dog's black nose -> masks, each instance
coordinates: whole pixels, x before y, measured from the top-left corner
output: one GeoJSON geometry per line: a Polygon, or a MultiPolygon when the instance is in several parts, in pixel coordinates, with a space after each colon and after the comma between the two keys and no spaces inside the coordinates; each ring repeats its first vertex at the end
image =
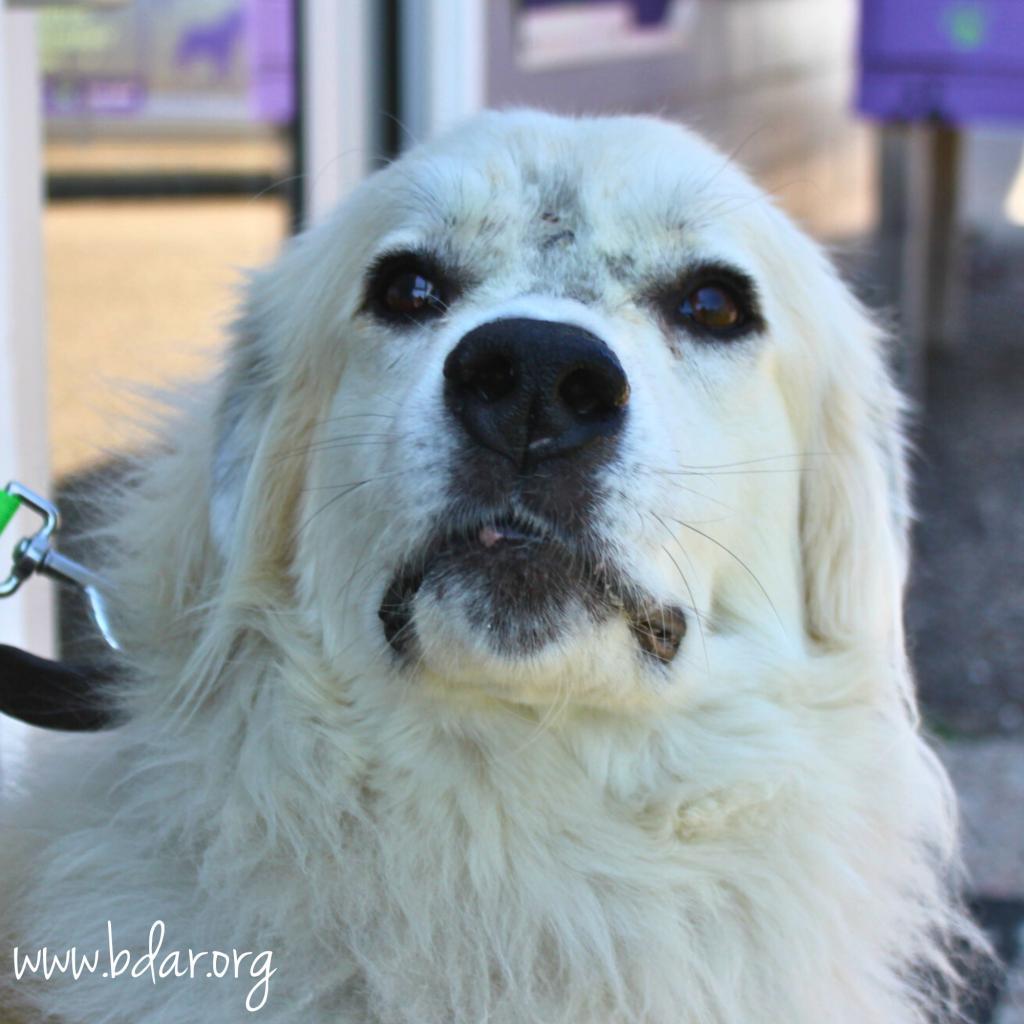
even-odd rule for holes
{"type": "Polygon", "coordinates": [[[449,355],[444,366],[446,403],[473,439],[524,467],[536,461],[573,452],[601,438],[614,436],[623,425],[630,387],[622,367],[607,345],[587,330],[565,323],[512,318],[489,322],[467,333],[449,355]]]}

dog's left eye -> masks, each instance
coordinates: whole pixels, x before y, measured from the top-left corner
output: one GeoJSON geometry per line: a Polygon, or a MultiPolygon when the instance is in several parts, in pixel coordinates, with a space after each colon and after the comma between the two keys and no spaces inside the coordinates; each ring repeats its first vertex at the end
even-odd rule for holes
{"type": "Polygon", "coordinates": [[[702,285],[691,292],[684,298],[678,310],[680,316],[712,334],[723,334],[732,333],[744,326],[746,319],[741,299],[727,286],[715,283],[702,285]]]}
{"type": "Polygon", "coordinates": [[[733,342],[765,329],[757,288],[753,280],[741,270],[723,263],[709,262],[691,267],[679,277],[668,281],[652,295],[657,307],[670,326],[681,328],[696,341],[733,342]]]}

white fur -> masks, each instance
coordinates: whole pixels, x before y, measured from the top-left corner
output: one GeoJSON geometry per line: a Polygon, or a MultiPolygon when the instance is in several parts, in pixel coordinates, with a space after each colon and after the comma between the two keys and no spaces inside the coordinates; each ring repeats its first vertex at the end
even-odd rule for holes
{"type": "MultiPolygon", "coordinates": [[[[116,694],[126,722],[113,733],[63,744],[3,811],[4,945],[103,948],[108,918],[123,941],[141,944],[160,918],[174,947],[275,950],[265,1021],[727,1024],[911,1024],[942,1013],[955,981],[949,943],[972,932],[955,905],[955,825],[947,779],[919,736],[900,623],[908,515],[899,408],[874,327],[819,252],[731,163],[681,128],[644,118],[569,120],[520,111],[486,116],[370,178],[329,221],[294,240],[277,264],[253,277],[227,368],[218,383],[188,400],[128,489],[116,534],[126,553],[110,563],[132,682],[116,694]],[[466,329],[505,314],[565,320],[588,328],[612,346],[632,382],[623,455],[608,471],[596,529],[648,592],[689,609],[692,628],[671,668],[647,665],[624,623],[571,619],[559,640],[528,659],[499,656],[466,621],[470,592],[417,602],[421,662],[404,668],[388,649],[375,614],[389,577],[441,514],[454,439],[441,403],[440,365],[466,329]],[[767,335],[724,348],[671,334],[625,284],[631,268],[663,273],[711,257],[738,264],[759,284],[767,335]],[[481,282],[441,322],[409,331],[386,328],[358,312],[364,269],[381,250],[441,240],[481,282]],[[568,194],[576,239],[530,261],[539,214],[568,194]]],[[[152,1024],[246,1020],[243,983],[84,979],[0,983],[0,999],[66,1022],[152,1024]]]]}

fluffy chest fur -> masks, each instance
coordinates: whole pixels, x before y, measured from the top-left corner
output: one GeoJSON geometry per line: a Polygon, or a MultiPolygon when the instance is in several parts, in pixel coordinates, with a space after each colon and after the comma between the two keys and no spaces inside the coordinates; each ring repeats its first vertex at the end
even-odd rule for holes
{"type": "MultiPolygon", "coordinates": [[[[56,837],[31,854],[33,884],[13,909],[22,949],[66,936],[81,949],[106,948],[105,922],[115,921],[117,944],[143,952],[154,920],[167,923],[166,948],[271,948],[276,955],[261,1018],[273,1021],[721,1022],[790,1021],[913,1021],[907,980],[897,966],[927,955],[937,881],[921,839],[943,823],[942,780],[902,723],[845,703],[816,703],[811,695],[822,679],[861,692],[868,667],[822,659],[775,670],[801,684],[804,700],[777,705],[752,695],[743,709],[710,697],[671,723],[625,722],[601,714],[565,715],[547,722],[495,707],[462,708],[457,716],[412,698],[394,709],[357,701],[318,721],[318,737],[296,744],[296,723],[313,709],[288,706],[269,678],[259,682],[246,712],[261,728],[228,728],[237,707],[220,708],[188,745],[124,735],[118,757],[56,782],[43,806],[62,808],[62,819],[32,822],[56,837]]],[[[255,982],[243,974],[236,984],[198,979],[121,982],[112,1001],[110,982],[97,977],[12,986],[11,997],[58,1008],[69,1021],[245,1019],[244,1000],[255,982]]]]}

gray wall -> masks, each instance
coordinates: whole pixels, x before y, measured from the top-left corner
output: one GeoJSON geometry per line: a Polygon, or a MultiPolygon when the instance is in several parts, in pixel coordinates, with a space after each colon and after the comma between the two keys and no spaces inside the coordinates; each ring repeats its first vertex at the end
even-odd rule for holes
{"type": "Polygon", "coordinates": [[[857,3],[853,0],[699,0],[688,44],[680,52],[634,60],[611,60],[557,68],[529,69],[519,60],[515,0],[494,0],[489,6],[488,106],[531,105],[566,112],[657,112],[689,122],[750,169],[811,231],[825,238],[843,238],[864,233],[874,223],[872,131],[851,114],[857,3]]]}

